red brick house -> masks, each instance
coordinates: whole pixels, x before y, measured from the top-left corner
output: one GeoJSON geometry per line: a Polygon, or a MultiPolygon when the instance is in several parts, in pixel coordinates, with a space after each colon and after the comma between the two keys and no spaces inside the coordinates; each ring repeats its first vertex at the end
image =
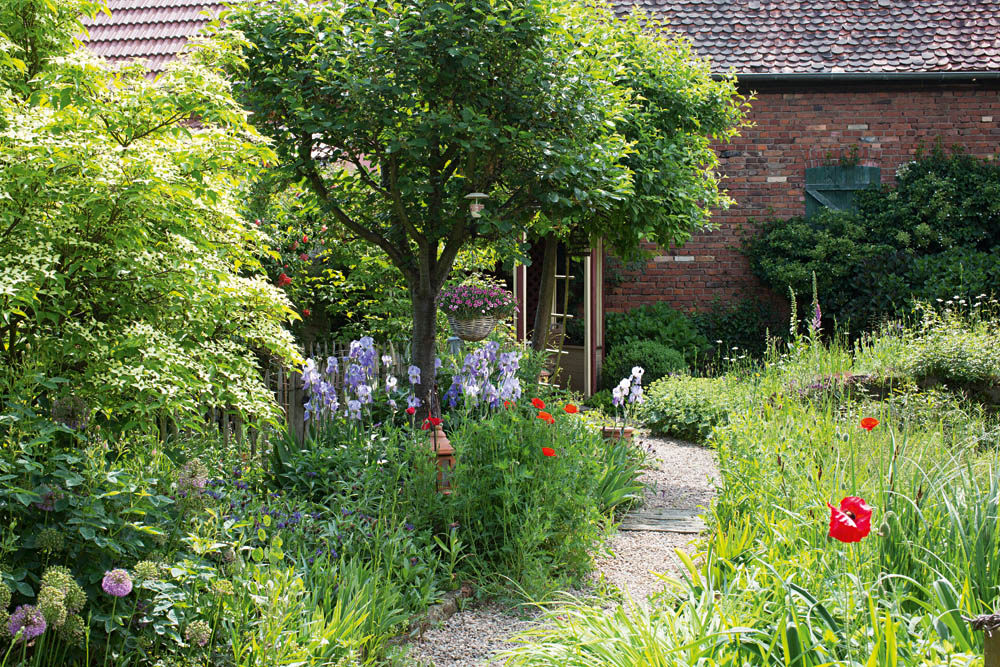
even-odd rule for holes
{"type": "Polygon", "coordinates": [[[807,169],[856,155],[861,165],[879,168],[882,183],[892,183],[897,167],[910,160],[919,147],[940,139],[947,145],[957,144],[973,155],[985,157],[1000,153],[1000,3],[995,0],[611,0],[617,13],[625,14],[635,5],[668,18],[672,28],[690,37],[698,53],[711,58],[715,72],[736,71],[742,93],[757,92],[749,118],[755,124],[729,145],[718,146],[725,186],[737,204],[716,216],[720,230],[696,236],[682,248],[664,251],[644,266],[625,272],[625,282],[604,292],[607,310],[623,310],[645,302],[666,301],[683,310],[704,308],[717,298],[730,302],[759,288],[738,248],[753,218],[801,216],[822,192],[823,183],[807,183],[807,169]]]}
{"type": "MultiPolygon", "coordinates": [[[[809,206],[842,205],[850,200],[850,184],[824,181],[830,170],[813,169],[855,156],[867,179],[891,184],[896,168],[911,159],[919,147],[941,139],[946,145],[959,144],[972,155],[996,156],[1000,139],[1000,2],[993,0],[608,0],[619,15],[636,5],[665,17],[672,28],[690,38],[699,54],[710,57],[716,72],[736,71],[742,92],[757,94],[750,115],[753,126],[730,144],[718,146],[724,183],[737,204],[716,216],[718,231],[697,235],[682,248],[652,249],[656,256],[643,265],[619,265],[598,248],[578,259],[566,273],[570,278],[578,346],[566,358],[574,387],[587,393],[595,390],[603,351],[603,311],[622,311],[644,303],[665,301],[681,310],[704,309],[717,299],[730,303],[747,294],[763,294],[739,248],[755,217],[802,215],[809,206]]],[[[201,0],[109,0],[112,17],[100,15],[90,29],[89,47],[112,60],[140,57],[158,71],[222,5],[201,0]]],[[[537,287],[537,261],[534,270],[521,267],[515,273],[515,287],[525,312],[532,313],[532,289],[537,287]]],[[[527,335],[527,317],[518,319],[519,335],[527,335]]]]}

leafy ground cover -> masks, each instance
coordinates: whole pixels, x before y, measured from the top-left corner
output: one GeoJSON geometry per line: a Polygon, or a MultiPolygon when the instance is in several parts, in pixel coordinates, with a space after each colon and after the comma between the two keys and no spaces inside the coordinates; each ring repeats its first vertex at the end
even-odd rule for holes
{"type": "Polygon", "coordinates": [[[994,346],[986,343],[998,320],[989,303],[970,308],[954,302],[950,308],[928,311],[915,327],[889,327],[852,345],[821,341],[817,331],[781,349],[772,347],[764,365],[733,368],[724,379],[729,396],[724,420],[691,378],[668,378],[650,388],[651,403],[668,396],[682,428],[689,428],[683,412],[705,406],[706,442],[717,450],[722,482],[708,516],[710,526],[694,559],[683,556],[685,573],[648,609],[619,610],[614,616],[589,606],[561,607],[548,623],[525,635],[525,644],[510,653],[511,664],[522,665],[948,665],[982,665],[982,640],[962,618],[996,611],[1000,602],[1000,533],[997,528],[1000,487],[996,417],[975,396],[956,392],[954,382],[928,388],[919,381],[928,370],[953,378],[982,380],[996,361],[994,346]]]}
{"type": "Polygon", "coordinates": [[[44,412],[29,404],[8,403],[0,416],[0,518],[8,527],[0,543],[0,665],[373,665],[406,658],[388,642],[445,593],[472,579],[483,589],[544,597],[557,587],[576,586],[592,567],[591,552],[605,537],[615,508],[635,497],[642,454],[626,442],[605,443],[564,392],[528,383],[538,367],[517,348],[488,342],[462,358],[444,358],[437,380],[443,390],[443,424],[457,451],[451,495],[440,494],[428,438],[434,420],[414,396],[415,366],[404,379],[385,375],[370,339],[362,339],[341,359],[307,360],[304,370],[309,396],[310,427],[303,443],[277,431],[262,459],[215,436],[186,433],[165,441],[154,435],[109,436],[71,404],[44,412]]]}

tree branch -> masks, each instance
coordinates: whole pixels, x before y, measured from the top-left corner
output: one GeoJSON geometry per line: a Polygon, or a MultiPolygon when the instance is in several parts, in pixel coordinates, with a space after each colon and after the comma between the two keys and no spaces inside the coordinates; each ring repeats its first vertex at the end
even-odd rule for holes
{"type": "Polygon", "coordinates": [[[464,221],[453,225],[444,249],[434,265],[431,278],[433,286],[439,288],[447,276],[459,251],[470,235],[470,228],[464,221]]]}
{"type": "Polygon", "coordinates": [[[385,252],[396,267],[409,279],[414,279],[416,275],[406,259],[406,253],[383,237],[367,228],[350,217],[332,200],[325,182],[317,170],[311,156],[312,150],[312,141],[310,137],[301,137],[299,147],[300,163],[298,167],[299,174],[306,179],[312,189],[328,211],[346,228],[356,234],[361,238],[377,246],[385,252]]]}
{"type": "Polygon", "coordinates": [[[398,177],[398,164],[394,157],[389,157],[389,168],[390,190],[392,201],[400,221],[404,228],[414,239],[420,248],[430,245],[427,238],[424,234],[419,232],[409,219],[399,192],[397,183],[398,177]]]}

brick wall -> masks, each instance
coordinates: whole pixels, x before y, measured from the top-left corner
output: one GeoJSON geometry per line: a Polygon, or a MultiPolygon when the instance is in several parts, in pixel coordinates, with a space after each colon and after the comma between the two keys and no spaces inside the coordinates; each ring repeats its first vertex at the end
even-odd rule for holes
{"type": "Polygon", "coordinates": [[[946,147],[960,143],[968,153],[983,157],[1000,155],[1000,90],[971,87],[896,89],[830,88],[790,93],[777,90],[759,92],[749,117],[755,125],[730,144],[717,146],[724,186],[737,203],[727,211],[714,214],[719,230],[694,236],[683,248],[662,250],[649,246],[658,256],[642,265],[618,266],[614,259],[606,260],[606,273],[622,275],[622,283],[605,287],[605,309],[619,312],[645,303],[667,301],[680,310],[706,310],[716,298],[728,303],[748,294],[772,300],[776,299],[751,274],[747,260],[739,251],[744,235],[753,232],[752,220],[805,214],[805,168],[825,165],[829,155],[836,159],[855,148],[862,165],[881,167],[882,183],[892,183],[897,166],[912,159],[920,145],[932,145],[939,136],[946,147]]]}

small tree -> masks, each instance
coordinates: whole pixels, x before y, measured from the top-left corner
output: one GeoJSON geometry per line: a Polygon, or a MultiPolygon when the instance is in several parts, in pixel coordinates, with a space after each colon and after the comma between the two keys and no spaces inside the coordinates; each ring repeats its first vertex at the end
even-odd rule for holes
{"type": "Polygon", "coordinates": [[[95,7],[91,2],[17,0],[0,11],[0,33],[6,34],[5,60],[0,63],[0,338],[0,379],[10,386],[33,382],[30,377],[64,379],[75,398],[104,415],[106,423],[121,429],[129,420],[166,412],[197,425],[205,406],[227,406],[255,415],[274,414],[274,403],[258,372],[257,355],[261,350],[291,359],[298,355],[283,324],[292,314],[280,292],[255,273],[254,252],[264,238],[237,215],[240,182],[273,155],[245,120],[245,113],[233,100],[215,62],[223,54],[218,45],[204,44],[195,57],[179,60],[154,81],[140,64],[112,69],[83,50],[71,51],[70,37],[80,33],[79,10],[95,7]]]}
{"type": "Polygon", "coordinates": [[[688,40],[670,31],[662,21],[637,9],[628,17],[617,21],[608,9],[600,13],[601,19],[576,26],[575,33],[593,35],[589,41],[602,44],[619,67],[616,85],[626,96],[625,110],[615,129],[629,142],[630,150],[619,159],[631,174],[631,192],[593,215],[568,220],[566,224],[543,229],[545,248],[533,343],[536,349],[544,348],[556,270],[555,261],[557,240],[574,234],[592,238],[603,238],[613,251],[624,257],[635,256],[644,240],[664,247],[684,244],[697,229],[711,229],[711,209],[728,207],[732,200],[719,188],[718,158],[711,144],[726,141],[737,135],[744,121],[747,100],[737,94],[733,76],[713,78],[708,59],[696,57],[688,40]]]}
{"type": "MultiPolygon", "coordinates": [[[[640,103],[628,85],[632,76],[619,59],[631,47],[621,42],[609,12],[582,3],[529,0],[469,0],[464,2],[360,0],[332,0],[323,3],[261,0],[243,5],[226,19],[248,39],[247,64],[239,89],[256,125],[272,138],[285,166],[307,182],[326,213],[348,233],[378,246],[402,272],[410,292],[414,323],[412,355],[422,374],[421,392],[425,398],[433,372],[436,299],[460,248],[473,239],[491,236],[514,237],[580,220],[584,234],[604,233],[611,224],[630,224],[641,215],[615,211],[634,191],[629,164],[630,142],[618,125],[628,121],[628,106],[640,103]],[[477,192],[490,195],[486,214],[478,219],[469,215],[467,195],[477,192]]],[[[682,154],[688,147],[677,143],[675,164],[701,161],[682,154]]],[[[637,18],[625,41],[642,36],[637,18]]],[[[731,105],[719,85],[717,104],[731,105]]],[[[613,235],[616,243],[635,234],[613,235]]]]}
{"type": "Polygon", "coordinates": [[[314,4],[262,1],[246,4],[227,19],[251,41],[241,92],[259,128],[272,137],[286,165],[309,183],[325,212],[347,232],[378,246],[401,271],[409,289],[413,312],[412,360],[421,370],[420,392],[425,399],[434,373],[435,302],[460,248],[474,238],[491,235],[519,235],[527,229],[543,204],[550,212],[594,210],[628,190],[628,172],[616,162],[626,145],[613,131],[621,97],[614,92],[611,65],[585,58],[561,26],[563,16],[546,3],[518,1],[445,3],[429,0],[402,2],[336,0],[314,4]],[[490,194],[490,205],[482,218],[471,217],[466,196],[475,192],[490,194]]]}

